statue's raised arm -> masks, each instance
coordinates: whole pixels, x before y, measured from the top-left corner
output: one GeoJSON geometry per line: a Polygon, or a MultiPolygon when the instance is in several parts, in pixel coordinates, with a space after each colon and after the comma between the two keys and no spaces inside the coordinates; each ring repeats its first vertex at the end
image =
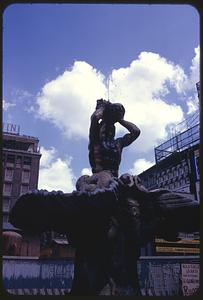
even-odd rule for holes
{"type": "Polygon", "coordinates": [[[119,138],[119,141],[121,145],[121,147],[125,147],[129,145],[133,142],[139,137],[140,133],[140,129],[134,124],[130,122],[123,119],[122,119],[118,122],[130,132],[126,134],[121,138],[119,138]]]}

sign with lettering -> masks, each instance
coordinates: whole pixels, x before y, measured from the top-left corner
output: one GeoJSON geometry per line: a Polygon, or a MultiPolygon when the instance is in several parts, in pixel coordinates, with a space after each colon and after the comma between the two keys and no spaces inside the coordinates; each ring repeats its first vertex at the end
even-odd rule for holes
{"type": "Polygon", "coordinates": [[[196,264],[184,263],[181,265],[182,275],[182,287],[183,295],[186,296],[193,295],[197,290],[199,286],[199,278],[200,274],[199,269],[199,264],[196,264]]]}
{"type": "Polygon", "coordinates": [[[20,132],[20,126],[15,124],[9,123],[3,123],[3,132],[10,133],[19,134],[20,132]]]}

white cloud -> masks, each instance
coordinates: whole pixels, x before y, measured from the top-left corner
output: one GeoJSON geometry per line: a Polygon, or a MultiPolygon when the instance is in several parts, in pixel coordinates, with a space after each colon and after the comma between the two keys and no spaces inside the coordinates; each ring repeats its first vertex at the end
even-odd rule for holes
{"type": "Polygon", "coordinates": [[[199,109],[199,101],[197,92],[196,83],[200,81],[200,48],[199,45],[196,49],[195,47],[195,55],[193,59],[192,58],[192,63],[190,69],[190,74],[184,86],[185,92],[185,93],[190,90],[192,91],[193,95],[187,98],[189,99],[186,99],[187,107],[188,105],[188,110],[187,114],[190,114],[199,109]]]}
{"type": "Polygon", "coordinates": [[[138,175],[144,171],[148,169],[156,163],[147,160],[143,158],[140,159],[136,160],[133,165],[133,168],[129,170],[129,174],[130,173],[134,175],[138,175]]]}
{"type": "Polygon", "coordinates": [[[92,172],[90,168],[83,168],[81,172],[81,175],[87,175],[91,176],[92,174],[92,172]]]}
{"type": "MultiPolygon", "coordinates": [[[[171,88],[175,89],[177,93],[183,92],[183,87],[187,79],[186,75],[181,67],[167,60],[158,54],[149,52],[142,52],[137,59],[133,60],[128,67],[113,70],[111,75],[110,86],[110,99],[114,102],[121,102],[124,106],[126,110],[125,119],[135,123],[141,130],[141,135],[134,144],[137,150],[145,152],[151,149],[161,141],[167,137],[169,126],[179,124],[183,119],[183,111],[180,105],[176,104],[177,100],[169,102],[165,100],[165,96],[170,93],[171,88]]],[[[86,62],[80,61],[76,61],[71,69],[67,70],[55,79],[45,84],[37,98],[38,109],[38,113],[41,118],[48,120],[61,129],[64,134],[70,138],[88,138],[88,133],[90,121],[90,117],[95,108],[96,100],[103,97],[106,98],[107,92],[106,77],[86,62]]],[[[194,59],[193,66],[196,66],[197,59],[194,59]]],[[[121,132],[121,127],[117,127],[121,132]]]]}
{"type": "Polygon", "coordinates": [[[15,104],[13,103],[8,102],[4,100],[3,101],[3,109],[4,111],[8,111],[10,108],[15,106],[15,104]]]}
{"type": "Polygon", "coordinates": [[[42,155],[40,161],[40,167],[43,168],[41,167],[46,167],[50,166],[50,165],[53,161],[57,153],[56,149],[53,147],[49,148],[51,149],[45,149],[42,145],[40,148],[40,151],[42,155]]]}
{"type": "Polygon", "coordinates": [[[189,97],[187,103],[188,111],[187,113],[188,115],[193,113],[199,109],[199,100],[197,95],[193,96],[195,97],[189,97]]]}
{"type": "Polygon", "coordinates": [[[26,112],[36,114],[35,99],[34,95],[28,91],[27,90],[19,89],[14,88],[14,89],[11,90],[11,94],[12,100],[15,104],[11,105],[13,106],[17,106],[16,105],[20,106],[21,110],[23,110],[26,112]]]}
{"type": "Polygon", "coordinates": [[[12,97],[14,97],[18,102],[21,101],[21,102],[23,101],[27,101],[34,96],[29,92],[29,91],[21,89],[13,89],[11,93],[12,97]]]}
{"type": "Polygon", "coordinates": [[[105,93],[104,76],[99,72],[87,63],[82,61],[76,61],[71,69],[66,71],[55,79],[47,83],[43,88],[37,99],[37,102],[39,106],[39,115],[44,119],[48,119],[63,131],[70,138],[73,136],[86,138],[88,130],[90,116],[95,107],[96,99],[103,97],[105,97],[105,93]]]}
{"type": "Polygon", "coordinates": [[[41,147],[41,151],[42,155],[40,165],[39,177],[39,181],[38,188],[41,189],[46,189],[49,191],[56,190],[54,191],[60,190],[64,192],[71,192],[76,189],[75,188],[75,179],[76,179],[71,168],[71,159],[70,157],[65,160],[60,159],[62,158],[57,157],[57,152],[55,148],[51,147],[50,149],[46,149],[43,147],[41,147]]]}
{"type": "Polygon", "coordinates": [[[195,53],[195,55],[193,59],[192,58],[192,63],[190,69],[190,74],[188,80],[186,84],[186,88],[189,89],[195,89],[196,91],[196,84],[200,79],[200,48],[198,45],[198,47],[194,49],[195,53]]]}
{"type": "Polygon", "coordinates": [[[137,141],[131,146],[142,152],[146,152],[152,148],[163,139],[167,138],[167,129],[170,124],[177,124],[183,120],[183,112],[180,106],[174,103],[169,104],[164,100],[164,96],[169,93],[170,86],[173,86],[179,92],[179,86],[184,79],[185,75],[182,69],[156,54],[152,53],[142,52],[136,61],[135,59],[128,68],[123,68],[113,71],[112,76],[111,90],[112,98],[119,102],[123,103],[126,109],[126,114],[125,118],[137,124],[141,130],[141,134],[137,141]]]}

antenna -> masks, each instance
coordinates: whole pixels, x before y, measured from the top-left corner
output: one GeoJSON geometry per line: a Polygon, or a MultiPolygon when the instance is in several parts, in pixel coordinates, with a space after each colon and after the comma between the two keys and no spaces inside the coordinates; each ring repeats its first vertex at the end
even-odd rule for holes
{"type": "Polygon", "coordinates": [[[108,76],[107,82],[108,94],[108,99],[106,100],[111,101],[109,100],[110,92],[110,81],[112,77],[112,68],[111,66],[111,70],[108,76]]]}
{"type": "Polygon", "coordinates": [[[108,94],[107,99],[109,102],[109,84],[110,86],[109,81],[109,76],[111,75],[109,75],[107,80],[108,94]]]}

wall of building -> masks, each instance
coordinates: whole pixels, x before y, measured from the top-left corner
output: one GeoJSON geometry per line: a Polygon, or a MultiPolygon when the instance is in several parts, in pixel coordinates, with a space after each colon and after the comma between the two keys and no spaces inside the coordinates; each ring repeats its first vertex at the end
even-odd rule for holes
{"type": "MultiPolygon", "coordinates": [[[[179,192],[186,193],[185,196],[189,197],[199,202],[200,200],[200,182],[199,159],[199,143],[193,146],[180,152],[175,152],[170,155],[139,175],[143,185],[150,190],[161,188],[170,190],[175,192],[179,192]]],[[[197,243],[190,244],[186,245],[183,239],[187,239],[187,235],[183,233],[180,233],[181,237],[179,242],[169,243],[165,240],[155,239],[155,241],[151,243],[151,255],[197,255],[200,250],[200,246],[197,239],[197,243]]],[[[149,255],[146,247],[143,247],[142,251],[144,251],[145,255],[149,255]]],[[[193,237],[200,234],[194,232],[193,237]]]]}
{"type": "Polygon", "coordinates": [[[200,182],[199,173],[199,169],[198,165],[199,161],[199,144],[192,147],[181,152],[175,152],[165,159],[161,161],[147,170],[138,175],[142,181],[143,185],[150,190],[158,188],[162,188],[167,189],[174,191],[188,193],[192,194],[197,201],[199,201],[199,180],[200,182]]]}
{"type": "Polygon", "coordinates": [[[33,137],[21,136],[18,134],[11,134],[3,133],[3,168],[2,172],[3,182],[3,222],[6,223],[8,222],[8,214],[11,208],[14,204],[17,199],[20,195],[29,191],[29,190],[36,189],[38,184],[38,180],[40,155],[38,147],[38,139],[33,137]]]}

